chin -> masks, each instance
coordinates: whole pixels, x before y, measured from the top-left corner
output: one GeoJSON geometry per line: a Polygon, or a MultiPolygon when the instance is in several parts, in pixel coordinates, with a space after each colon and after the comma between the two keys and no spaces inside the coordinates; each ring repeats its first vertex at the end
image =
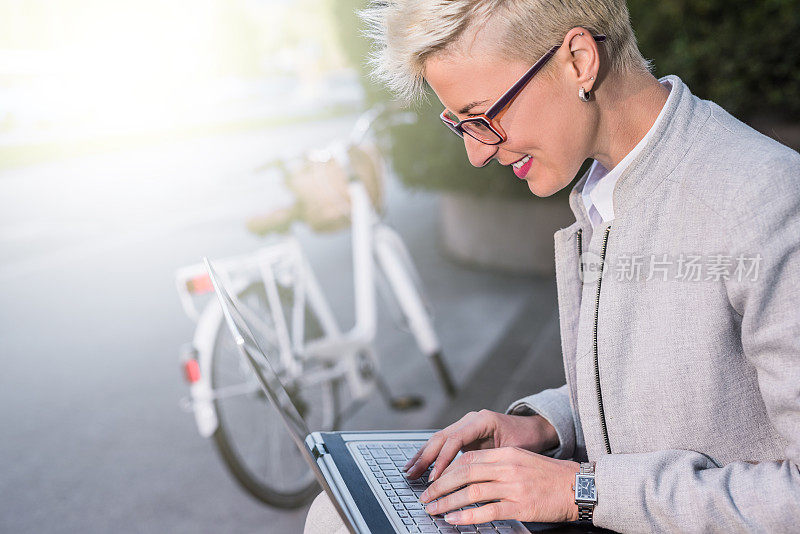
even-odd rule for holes
{"type": "Polygon", "coordinates": [[[526,181],[530,191],[536,196],[542,198],[551,196],[564,187],[562,186],[560,187],[556,185],[550,184],[543,184],[538,181],[527,179],[526,181]]]}
{"type": "Polygon", "coordinates": [[[550,169],[542,169],[535,176],[533,172],[529,172],[525,179],[529,189],[535,196],[543,198],[551,196],[568,186],[572,182],[572,178],[566,181],[559,177],[559,173],[548,172],[550,169]]]}

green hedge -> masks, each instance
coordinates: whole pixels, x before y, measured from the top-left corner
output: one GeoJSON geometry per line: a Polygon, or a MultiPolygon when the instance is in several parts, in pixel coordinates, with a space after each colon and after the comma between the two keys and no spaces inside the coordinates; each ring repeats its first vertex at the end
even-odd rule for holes
{"type": "Polygon", "coordinates": [[[696,96],[712,100],[739,118],[746,120],[760,113],[777,114],[788,120],[800,121],[800,101],[797,97],[800,84],[800,4],[797,0],[666,0],[656,2],[649,0],[629,0],[628,4],[639,47],[645,57],[654,61],[655,75],[677,74],[687,84],[696,96]]]}
{"type": "MultiPolygon", "coordinates": [[[[800,100],[797,95],[800,84],[800,39],[800,2],[793,0],[629,0],[628,4],[640,49],[646,58],[653,60],[657,78],[670,73],[680,76],[697,96],[712,100],[740,118],[746,119],[760,113],[772,113],[791,120],[800,120],[800,100]]],[[[438,118],[440,105],[434,94],[428,102],[413,111],[419,116],[417,125],[395,127],[390,134],[390,147],[394,168],[406,185],[422,188],[530,198],[531,194],[525,183],[517,179],[510,170],[494,163],[479,169],[472,167],[468,162],[462,141],[445,130],[438,118]]],[[[364,62],[369,45],[359,32],[360,22],[353,12],[365,4],[365,0],[335,0],[334,10],[343,46],[354,65],[358,65],[364,75],[364,85],[370,102],[391,98],[384,90],[367,80],[364,62]]],[[[588,159],[576,178],[587,169],[588,159]]],[[[567,194],[569,187],[558,194],[567,194]]]]}

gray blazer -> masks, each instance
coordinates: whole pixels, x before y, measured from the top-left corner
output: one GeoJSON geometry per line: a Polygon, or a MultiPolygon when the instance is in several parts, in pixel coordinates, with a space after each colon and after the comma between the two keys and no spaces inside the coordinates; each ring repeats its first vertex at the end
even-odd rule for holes
{"type": "Polygon", "coordinates": [[[598,501],[594,514],[595,525],[626,532],[800,532],[800,166],[800,154],[750,128],[712,102],[695,97],[678,76],[667,76],[676,92],[666,103],[665,118],[643,151],[621,175],[614,191],[615,218],[593,231],[580,196],[586,175],[572,189],[569,200],[577,222],[555,233],[555,254],[562,348],[567,384],[520,400],[509,406],[509,413],[539,413],[554,425],[561,443],[546,453],[554,457],[595,460],[598,501]]]}

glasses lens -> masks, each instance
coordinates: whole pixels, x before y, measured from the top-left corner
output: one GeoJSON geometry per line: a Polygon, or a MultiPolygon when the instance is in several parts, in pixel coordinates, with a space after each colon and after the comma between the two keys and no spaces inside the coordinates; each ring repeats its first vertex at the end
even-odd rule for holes
{"type": "Polygon", "coordinates": [[[440,117],[445,125],[454,133],[463,138],[463,134],[456,126],[459,121],[457,117],[453,114],[447,110],[445,110],[440,117]]]}
{"type": "Polygon", "coordinates": [[[472,121],[467,121],[462,124],[462,128],[471,136],[480,141],[487,144],[497,144],[503,140],[488,124],[484,119],[477,119],[472,121]]]}
{"type": "Polygon", "coordinates": [[[450,111],[446,109],[445,109],[442,114],[443,120],[445,119],[450,122],[457,123],[459,122],[459,120],[455,114],[450,111]]]}

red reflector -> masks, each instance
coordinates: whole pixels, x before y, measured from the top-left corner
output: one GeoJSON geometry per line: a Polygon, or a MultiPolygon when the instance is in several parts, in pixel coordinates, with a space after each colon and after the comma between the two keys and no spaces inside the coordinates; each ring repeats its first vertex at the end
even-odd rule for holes
{"type": "Polygon", "coordinates": [[[187,288],[190,293],[201,294],[213,292],[213,285],[208,275],[202,275],[189,279],[186,283],[187,288]]]}
{"type": "Polygon", "coordinates": [[[191,384],[192,384],[200,380],[200,370],[198,361],[195,359],[188,359],[184,364],[185,379],[191,384]]]}

